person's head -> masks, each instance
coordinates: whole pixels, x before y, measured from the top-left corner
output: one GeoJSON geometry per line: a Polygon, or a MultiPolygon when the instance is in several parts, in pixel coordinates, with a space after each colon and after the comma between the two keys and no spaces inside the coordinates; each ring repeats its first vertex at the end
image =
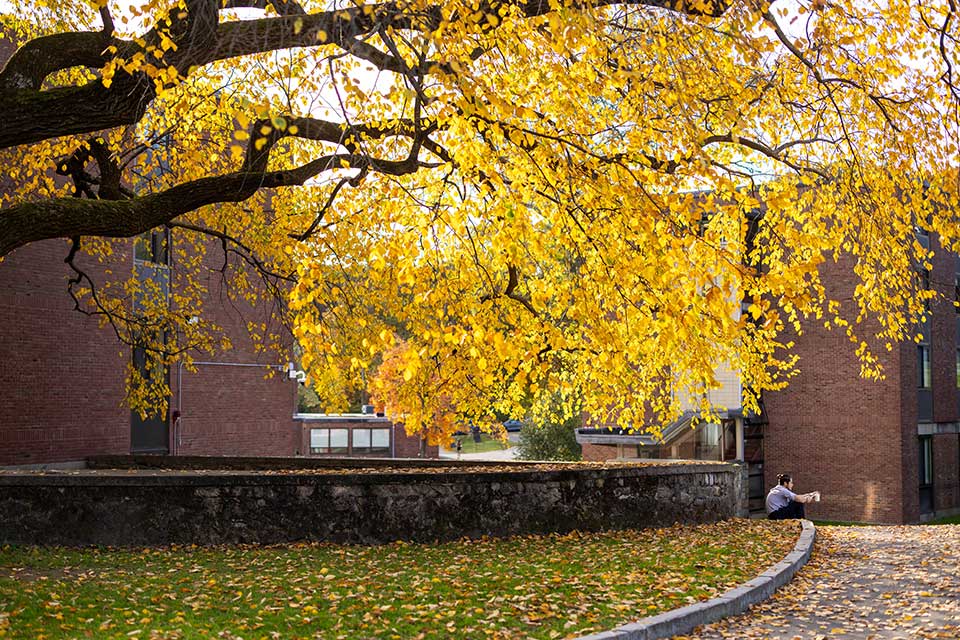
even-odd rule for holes
{"type": "Polygon", "coordinates": [[[778,484],[784,486],[789,489],[792,487],[793,483],[791,476],[788,474],[778,474],[777,478],[778,480],[778,484]]]}

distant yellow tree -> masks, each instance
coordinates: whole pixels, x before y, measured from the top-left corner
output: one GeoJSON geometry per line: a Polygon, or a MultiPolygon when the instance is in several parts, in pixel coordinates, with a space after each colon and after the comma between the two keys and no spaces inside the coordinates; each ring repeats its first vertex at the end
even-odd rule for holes
{"type": "MultiPolygon", "coordinates": [[[[136,283],[98,289],[73,258],[109,254],[113,239],[167,226],[187,267],[208,251],[221,251],[239,266],[224,271],[253,302],[265,295],[281,297],[309,370],[339,370],[328,378],[354,381],[404,338],[402,366],[427,362],[458,414],[482,422],[494,411],[520,416],[533,394],[576,393],[584,412],[635,425],[649,408],[666,421],[679,412],[678,397],[700,398],[716,384],[716,364],[728,363],[740,373],[750,410],[759,392],[783,385],[795,363],[781,335],[786,326],[811,317],[846,332],[867,376],[881,373],[876,347],[913,337],[929,297],[916,274],[930,266],[931,252],[915,239],[916,227],[936,232],[949,250],[960,247],[957,198],[958,95],[955,79],[958,24],[953,2],[784,2],[700,0],[400,0],[396,2],[260,0],[28,0],[2,27],[18,47],[0,74],[0,160],[5,188],[0,209],[0,257],[34,241],[63,237],[78,296],[165,363],[190,356],[192,345],[216,345],[218,328],[203,321],[202,281],[188,280],[171,303],[128,307],[136,283]],[[847,256],[859,282],[852,300],[828,300],[817,269],[823,262],[847,256]]],[[[397,391],[397,412],[415,416],[420,398],[397,391]]],[[[262,322],[250,329],[265,344],[273,338],[262,322]]]]}

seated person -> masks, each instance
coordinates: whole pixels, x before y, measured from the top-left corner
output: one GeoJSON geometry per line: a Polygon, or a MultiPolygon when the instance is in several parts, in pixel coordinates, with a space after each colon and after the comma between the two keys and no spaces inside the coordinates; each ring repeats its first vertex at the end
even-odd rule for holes
{"type": "Polygon", "coordinates": [[[793,519],[801,519],[805,517],[804,504],[818,500],[820,494],[816,492],[798,495],[792,491],[793,483],[791,476],[787,474],[778,474],[778,485],[771,489],[766,498],[766,509],[768,513],[768,519],[774,520],[793,519]]]}

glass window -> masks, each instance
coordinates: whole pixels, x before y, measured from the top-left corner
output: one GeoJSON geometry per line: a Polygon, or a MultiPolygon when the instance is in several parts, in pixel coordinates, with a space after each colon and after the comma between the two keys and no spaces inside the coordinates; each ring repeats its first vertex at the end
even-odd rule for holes
{"type": "Polygon", "coordinates": [[[346,429],[311,429],[310,434],[310,452],[315,454],[320,453],[348,453],[348,448],[347,443],[348,433],[346,429]]]}
{"type": "Polygon", "coordinates": [[[168,249],[169,239],[167,229],[156,229],[140,235],[136,237],[134,248],[134,256],[137,261],[164,265],[168,264],[168,249]]]}
{"type": "Polygon", "coordinates": [[[928,513],[933,511],[933,469],[932,436],[921,436],[919,440],[919,479],[920,507],[921,513],[928,513]]]}
{"type": "Polygon", "coordinates": [[[375,429],[367,428],[352,429],[353,443],[353,451],[359,453],[388,453],[390,445],[390,434],[388,429],[378,428],[375,429]]]}
{"type": "Polygon", "coordinates": [[[960,274],[955,277],[955,312],[960,314],[960,274]]]}
{"type": "Polygon", "coordinates": [[[371,439],[371,430],[366,428],[352,430],[353,444],[353,449],[367,449],[370,447],[371,439]]]}
{"type": "Polygon", "coordinates": [[[347,429],[330,429],[330,446],[329,444],[330,453],[348,453],[348,441],[349,435],[347,429]]]}
{"type": "Polygon", "coordinates": [[[930,350],[928,345],[918,345],[917,349],[918,365],[918,387],[924,389],[929,389],[931,385],[931,377],[930,350]]]}
{"type": "Polygon", "coordinates": [[[932,437],[928,436],[923,436],[920,440],[920,481],[922,485],[929,485],[933,483],[932,454],[932,437]]]}
{"type": "Polygon", "coordinates": [[[325,429],[310,429],[310,449],[311,453],[321,453],[325,452],[329,445],[329,430],[325,429]]]}
{"type": "Polygon", "coordinates": [[[374,449],[389,449],[390,445],[390,430],[385,428],[371,430],[372,437],[371,438],[371,447],[374,449]]]}
{"type": "Polygon", "coordinates": [[[720,444],[720,437],[721,432],[719,424],[711,423],[701,423],[694,428],[691,434],[694,446],[693,453],[693,458],[700,460],[720,460],[722,455],[720,444]]]}

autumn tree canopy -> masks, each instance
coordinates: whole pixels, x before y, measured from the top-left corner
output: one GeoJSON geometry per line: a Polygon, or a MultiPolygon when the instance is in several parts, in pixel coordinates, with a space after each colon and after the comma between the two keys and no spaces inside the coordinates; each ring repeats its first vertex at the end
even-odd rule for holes
{"type": "MultiPolygon", "coordinates": [[[[8,186],[0,211],[0,257],[32,242],[63,237],[65,258],[109,253],[111,241],[168,226],[185,261],[211,244],[257,271],[272,294],[283,297],[308,370],[356,381],[390,351],[392,366],[410,380],[426,369],[457,411],[475,421],[515,411],[539,394],[562,394],[591,414],[635,424],[646,406],[669,418],[681,397],[699,398],[716,383],[715,366],[729,362],[741,375],[750,409],[758,392],[780,386],[794,364],[780,337],[786,325],[813,316],[847,332],[866,373],[877,373],[876,345],[912,338],[930,292],[920,292],[917,275],[932,257],[915,238],[916,226],[937,232],[946,246],[957,248],[956,200],[957,108],[954,65],[958,18],[951,3],[663,0],[397,0],[392,2],[261,0],[31,0],[2,26],[17,48],[0,74],[0,160],[8,186]],[[851,301],[827,300],[817,266],[842,256],[850,257],[860,283],[851,301]]],[[[216,328],[196,321],[197,285],[180,290],[175,313],[155,313],[170,339],[156,351],[170,362],[189,345],[215,339],[216,328]]],[[[78,293],[122,327],[139,321],[117,296],[83,280],[78,293]]]]}

